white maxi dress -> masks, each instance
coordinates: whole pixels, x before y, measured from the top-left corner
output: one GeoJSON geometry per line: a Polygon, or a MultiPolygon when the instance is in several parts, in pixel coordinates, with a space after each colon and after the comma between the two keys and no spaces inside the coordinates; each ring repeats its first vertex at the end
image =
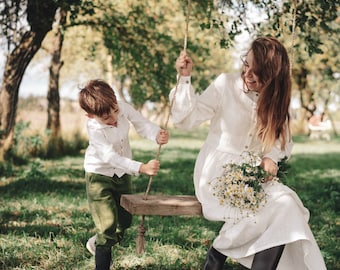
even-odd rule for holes
{"type": "MultiPolygon", "coordinates": [[[[197,158],[194,171],[194,183],[196,198],[201,202],[204,217],[209,220],[225,222],[213,243],[214,248],[225,255],[238,261],[250,269],[255,253],[276,246],[286,244],[277,269],[282,270],[322,270],[326,268],[322,255],[308,224],[309,212],[303,205],[296,193],[288,187],[278,182],[267,182],[263,187],[267,195],[267,203],[254,215],[247,217],[240,217],[237,212],[225,204],[221,205],[218,199],[213,194],[210,181],[220,176],[223,171],[222,166],[228,162],[240,162],[240,155],[245,152],[254,152],[260,154],[261,147],[254,134],[257,97],[257,92],[244,92],[242,80],[239,74],[222,74],[201,94],[196,94],[191,85],[190,77],[181,77],[178,84],[176,94],[174,88],[170,93],[170,101],[175,97],[172,109],[173,124],[179,128],[189,130],[209,120],[210,124],[208,136],[197,158]]],[[[292,143],[288,142],[283,152],[281,149],[280,144],[278,140],[275,145],[265,156],[277,162],[290,155],[292,143]]]]}

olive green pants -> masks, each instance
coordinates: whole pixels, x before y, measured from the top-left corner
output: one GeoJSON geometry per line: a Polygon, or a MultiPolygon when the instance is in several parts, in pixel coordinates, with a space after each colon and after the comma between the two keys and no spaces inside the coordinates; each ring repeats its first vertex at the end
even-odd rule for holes
{"type": "Polygon", "coordinates": [[[115,175],[112,177],[91,173],[85,173],[87,196],[89,207],[96,229],[97,234],[96,237],[96,246],[101,246],[106,249],[111,249],[111,247],[122,239],[125,229],[131,226],[132,220],[132,215],[123,208],[120,204],[120,199],[122,194],[130,194],[132,190],[131,178],[130,175],[124,175],[120,178],[115,175]]]}

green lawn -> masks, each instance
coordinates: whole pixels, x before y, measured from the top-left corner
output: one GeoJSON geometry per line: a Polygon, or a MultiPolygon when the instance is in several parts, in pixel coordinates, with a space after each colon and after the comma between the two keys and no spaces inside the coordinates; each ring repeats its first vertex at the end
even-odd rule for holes
{"type": "MultiPolygon", "coordinates": [[[[86,250],[85,243],[94,232],[93,224],[87,206],[82,164],[83,155],[52,160],[36,160],[25,166],[7,168],[0,179],[0,269],[45,269],[94,269],[94,259],[86,250]]],[[[340,141],[329,142],[311,141],[304,138],[297,138],[292,158],[289,162],[290,168],[289,175],[283,181],[297,192],[311,214],[310,224],[326,262],[328,270],[340,269],[339,226],[340,141]]],[[[165,270],[200,269],[205,257],[206,252],[222,224],[207,221],[200,217],[173,216],[169,217],[147,216],[145,220],[146,234],[146,252],[138,257],[136,253],[137,228],[141,220],[139,216],[135,216],[133,226],[129,229],[123,242],[114,248],[113,253],[114,260],[112,269],[160,269],[165,270]]],[[[161,162],[161,172],[153,178],[150,194],[193,195],[192,173],[196,156],[206,134],[206,130],[200,129],[192,133],[186,133],[174,130],[169,144],[162,147],[160,158],[161,162]]],[[[140,139],[132,138],[133,152],[137,160],[146,161],[156,156],[157,146],[140,139]]],[[[145,176],[133,177],[135,193],[144,193],[149,179],[145,176]]],[[[245,269],[229,259],[225,269],[245,269]]]]}

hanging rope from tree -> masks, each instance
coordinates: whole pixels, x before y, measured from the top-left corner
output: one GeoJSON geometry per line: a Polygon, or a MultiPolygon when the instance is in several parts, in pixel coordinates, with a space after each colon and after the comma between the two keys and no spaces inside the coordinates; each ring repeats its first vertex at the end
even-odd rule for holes
{"type": "MultiPolygon", "coordinates": [[[[142,215],[141,222],[139,226],[138,226],[137,247],[137,253],[139,254],[143,253],[143,252],[145,248],[145,242],[144,235],[146,231],[145,227],[144,229],[145,216],[146,215],[142,215]]],[[[190,0],[188,0],[187,4],[186,21],[185,27],[184,46],[183,48],[185,52],[187,48],[188,38],[189,19],[190,13],[190,6],[191,8],[190,0]]],[[[173,105],[176,95],[178,86],[180,79],[181,75],[178,75],[176,86],[174,91],[174,95],[170,102],[170,107],[169,112],[164,125],[164,130],[167,130],[167,128],[171,113],[171,109],[173,105]]],[[[143,199],[146,200],[150,190],[153,178],[154,177],[150,176],[149,179],[146,191],[144,195],[143,199]]],[[[158,161],[159,157],[162,145],[160,143],[155,159],[158,161]]]]}
{"type": "Polygon", "coordinates": [[[292,0],[293,7],[292,12],[292,26],[291,41],[290,54],[291,52],[290,67],[290,72],[292,76],[292,74],[293,64],[295,55],[294,52],[295,40],[295,36],[296,18],[297,4],[297,0],[292,0]]]}

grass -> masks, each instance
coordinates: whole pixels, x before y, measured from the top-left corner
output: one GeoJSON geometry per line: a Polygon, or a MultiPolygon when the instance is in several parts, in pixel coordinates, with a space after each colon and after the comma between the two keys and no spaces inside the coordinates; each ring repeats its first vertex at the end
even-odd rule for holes
{"type": "MultiPolygon", "coordinates": [[[[27,269],[43,270],[94,269],[94,260],[85,247],[86,240],[94,233],[93,223],[87,207],[83,167],[83,155],[50,160],[33,160],[28,166],[12,167],[9,174],[0,177],[0,269],[27,269]]],[[[283,181],[298,193],[304,204],[311,212],[310,224],[326,262],[328,270],[340,269],[339,228],[340,221],[339,216],[340,143],[336,139],[330,142],[310,141],[302,137],[296,139],[293,155],[289,163],[291,168],[288,177],[283,181]]],[[[136,253],[137,228],[141,218],[135,215],[132,227],[128,230],[124,241],[113,249],[113,269],[155,269],[169,270],[200,269],[206,254],[222,223],[208,221],[200,217],[173,216],[169,217],[147,216],[144,223],[147,230],[145,235],[146,247],[145,253],[139,256],[136,253]]],[[[150,194],[194,195],[192,177],[195,159],[206,135],[206,129],[200,129],[192,133],[187,133],[174,130],[169,144],[162,147],[160,158],[161,162],[161,172],[153,179],[150,194]]],[[[135,158],[144,161],[154,158],[157,151],[157,145],[133,137],[131,142],[135,158]]],[[[148,181],[148,176],[134,177],[134,192],[139,193],[145,192],[148,181]]],[[[245,269],[229,259],[225,269],[245,269]]]]}

